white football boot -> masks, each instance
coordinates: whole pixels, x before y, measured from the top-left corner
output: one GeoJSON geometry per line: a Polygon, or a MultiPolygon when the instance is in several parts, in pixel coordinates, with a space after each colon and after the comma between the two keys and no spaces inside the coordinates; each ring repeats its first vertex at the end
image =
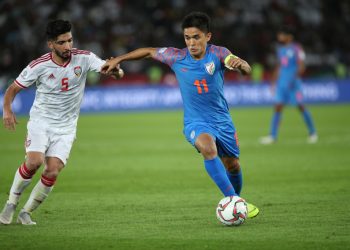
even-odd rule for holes
{"type": "Polygon", "coordinates": [[[16,208],[17,205],[10,203],[7,202],[0,215],[0,223],[6,225],[11,224],[16,208]]]}
{"type": "Polygon", "coordinates": [[[318,135],[315,133],[308,136],[310,137],[307,138],[307,142],[310,144],[312,144],[317,143],[318,139],[318,135]]]}
{"type": "Polygon", "coordinates": [[[260,143],[264,145],[267,145],[272,144],[276,142],[276,139],[270,135],[260,138],[260,143]]]}
{"type": "Polygon", "coordinates": [[[24,225],[36,225],[36,222],[32,221],[30,214],[30,213],[27,212],[22,209],[19,214],[17,219],[17,223],[24,225]]]}

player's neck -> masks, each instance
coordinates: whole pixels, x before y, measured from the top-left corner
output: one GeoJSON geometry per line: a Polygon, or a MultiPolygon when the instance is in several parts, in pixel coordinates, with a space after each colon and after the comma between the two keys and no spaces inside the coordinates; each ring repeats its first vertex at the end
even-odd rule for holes
{"type": "Polygon", "coordinates": [[[59,65],[63,65],[71,59],[69,58],[63,58],[59,56],[54,52],[52,52],[51,55],[52,55],[52,59],[55,63],[59,65]]]}

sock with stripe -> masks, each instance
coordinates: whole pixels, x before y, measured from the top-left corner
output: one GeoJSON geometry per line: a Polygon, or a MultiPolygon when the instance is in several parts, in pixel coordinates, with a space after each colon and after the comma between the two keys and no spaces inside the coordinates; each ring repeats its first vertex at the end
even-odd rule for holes
{"type": "Polygon", "coordinates": [[[27,202],[24,206],[23,210],[30,213],[32,212],[44,201],[52,190],[56,180],[56,178],[49,178],[43,175],[42,174],[41,178],[33,189],[27,202]]]}
{"type": "Polygon", "coordinates": [[[10,190],[8,201],[8,203],[11,203],[17,205],[17,204],[22,193],[26,187],[30,184],[32,180],[32,176],[35,174],[36,170],[30,170],[27,168],[25,163],[23,163],[18,169],[14,177],[13,183],[10,190]]]}
{"type": "Polygon", "coordinates": [[[210,160],[204,160],[205,167],[209,175],[224,195],[225,196],[235,196],[237,195],[234,188],[231,183],[227,175],[226,176],[226,171],[224,166],[222,162],[219,157],[215,157],[214,159],[210,160]]]}

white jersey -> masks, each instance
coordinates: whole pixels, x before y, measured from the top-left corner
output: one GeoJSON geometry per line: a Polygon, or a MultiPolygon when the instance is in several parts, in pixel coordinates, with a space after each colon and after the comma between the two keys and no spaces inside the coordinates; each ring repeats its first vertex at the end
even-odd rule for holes
{"type": "Polygon", "coordinates": [[[67,133],[75,132],[84,90],[88,71],[100,72],[101,67],[105,62],[91,52],[82,50],[73,49],[71,52],[71,59],[63,65],[56,64],[52,59],[52,54],[48,53],[33,61],[24,69],[15,81],[19,87],[26,88],[35,83],[37,88],[34,102],[30,112],[30,120],[38,121],[46,124],[58,132],[67,133]]]}

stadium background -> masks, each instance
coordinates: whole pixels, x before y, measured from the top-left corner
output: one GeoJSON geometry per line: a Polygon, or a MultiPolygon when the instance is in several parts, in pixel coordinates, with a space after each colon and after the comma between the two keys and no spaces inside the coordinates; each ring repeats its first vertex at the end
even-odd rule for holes
{"type": "MultiPolygon", "coordinates": [[[[82,111],[89,114],[81,116],[78,126],[78,139],[75,143],[67,168],[59,178],[58,185],[43,206],[33,215],[39,226],[32,230],[18,226],[0,227],[0,249],[213,249],[238,247],[242,249],[342,249],[350,243],[348,212],[350,208],[348,183],[350,161],[347,156],[350,146],[350,82],[349,77],[350,55],[348,30],[350,25],[350,1],[286,0],[204,1],[175,0],[165,1],[83,0],[79,1],[3,0],[0,5],[0,105],[4,90],[30,61],[47,52],[44,30],[48,19],[62,18],[72,21],[75,47],[93,51],[104,59],[143,46],[163,47],[167,46],[184,47],[180,26],[183,16],[192,10],[206,11],[212,18],[213,43],[226,46],[253,66],[253,74],[248,78],[228,71],[225,76],[227,81],[226,94],[232,107],[231,112],[239,132],[245,178],[244,197],[258,205],[262,211],[262,215],[233,230],[222,227],[215,220],[214,209],[220,195],[203,170],[201,158],[181,135],[182,125],[181,101],[173,74],[164,65],[147,60],[122,64],[127,74],[124,79],[117,81],[90,73],[82,111]],[[297,29],[297,38],[302,44],[307,54],[305,80],[305,92],[321,141],[315,145],[306,145],[306,131],[299,115],[293,108],[286,109],[278,143],[269,147],[260,146],[257,139],[268,132],[271,113],[272,96],[268,85],[275,62],[275,32],[282,23],[294,25],[297,29]],[[169,111],[156,111],[165,108],[173,109],[169,111]],[[45,240],[39,240],[37,235],[42,235],[45,240]]],[[[4,202],[15,171],[23,156],[23,141],[26,131],[27,114],[34,96],[34,88],[21,92],[14,102],[13,109],[20,114],[16,133],[0,130],[0,205],[4,202]]],[[[21,202],[29,195],[28,189],[21,202]]]]}

